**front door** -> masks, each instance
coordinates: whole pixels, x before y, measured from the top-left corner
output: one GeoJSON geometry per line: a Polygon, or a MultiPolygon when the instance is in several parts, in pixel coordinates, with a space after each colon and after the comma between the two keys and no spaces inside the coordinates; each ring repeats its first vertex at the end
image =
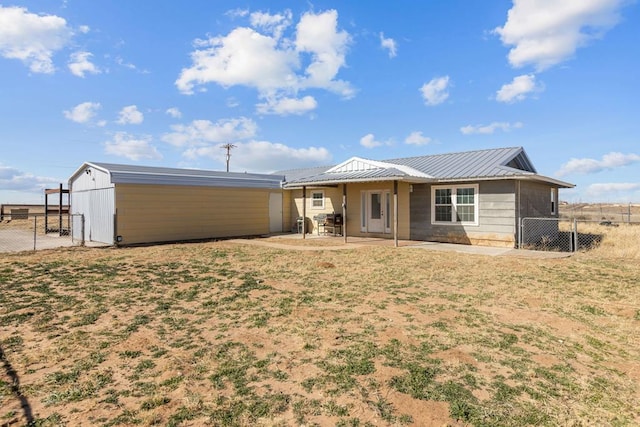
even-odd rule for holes
{"type": "Polygon", "coordinates": [[[283,227],[282,224],[283,220],[282,197],[282,193],[270,193],[269,198],[269,212],[270,224],[269,229],[270,233],[279,233],[283,231],[283,227]]]}
{"type": "Polygon", "coordinates": [[[385,212],[383,198],[383,192],[379,191],[370,191],[368,199],[368,211],[369,213],[368,218],[367,231],[373,233],[380,233],[384,232],[385,216],[385,212]]]}

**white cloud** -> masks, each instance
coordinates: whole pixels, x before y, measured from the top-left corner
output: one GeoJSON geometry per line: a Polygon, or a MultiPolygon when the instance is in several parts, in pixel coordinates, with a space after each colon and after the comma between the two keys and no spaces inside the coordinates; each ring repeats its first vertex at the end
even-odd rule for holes
{"type": "Polygon", "coordinates": [[[374,134],[369,133],[361,138],[360,141],[360,145],[364,147],[369,149],[379,147],[384,145],[389,146],[393,145],[393,142],[391,140],[385,141],[380,141],[376,140],[374,134]]]}
{"type": "Polygon", "coordinates": [[[421,131],[414,131],[405,139],[405,143],[407,144],[419,146],[430,144],[429,143],[433,140],[429,137],[424,137],[421,131]]]}
{"type": "Polygon", "coordinates": [[[283,14],[272,14],[261,12],[255,12],[250,14],[250,19],[251,25],[255,28],[261,28],[266,32],[273,35],[276,40],[280,39],[284,30],[292,24],[292,14],[290,10],[286,10],[283,14]]]}
{"type": "Polygon", "coordinates": [[[592,198],[622,201],[626,200],[628,201],[637,200],[637,197],[640,196],[640,183],[597,183],[587,186],[586,194],[592,198]]]}
{"type": "Polygon", "coordinates": [[[188,125],[171,125],[173,132],[165,134],[161,140],[178,147],[194,147],[211,145],[211,143],[226,143],[253,138],[257,131],[257,124],[250,119],[243,117],[231,119],[224,119],[214,123],[208,120],[194,120],[188,125]]]}
{"type": "Polygon", "coordinates": [[[350,38],[347,31],[337,31],[337,11],[332,10],[321,13],[305,13],[296,26],[294,37],[286,38],[281,36],[279,32],[289,26],[290,16],[288,11],[283,15],[252,14],[252,22],[268,34],[262,34],[253,28],[239,27],[224,36],[212,37],[194,42],[195,49],[191,54],[192,65],[182,70],[175,84],[182,93],[192,94],[195,88],[210,83],[216,83],[225,87],[240,85],[256,88],[261,98],[290,95],[307,88],[319,88],[335,92],[345,97],[353,96],[354,92],[349,83],[336,79],[337,73],[345,64],[345,57],[350,38]],[[305,61],[309,64],[303,69],[305,61]]]}
{"type": "Polygon", "coordinates": [[[95,64],[91,63],[89,59],[93,56],[90,52],[79,51],[72,54],[68,66],[71,72],[76,76],[84,78],[86,73],[99,74],[101,71],[95,64]]]}
{"type": "MultiPolygon", "coordinates": [[[[331,156],[328,150],[322,147],[294,148],[283,144],[264,141],[235,142],[236,147],[231,152],[230,171],[244,171],[268,173],[279,170],[317,166],[328,164],[331,160],[331,156]]],[[[184,154],[189,159],[209,158],[224,164],[226,160],[226,152],[221,145],[189,148],[184,154]]]]}
{"type": "Polygon", "coordinates": [[[182,117],[182,113],[181,112],[178,108],[174,107],[173,107],[166,110],[165,113],[173,118],[180,118],[182,117]]]}
{"type": "Polygon", "coordinates": [[[468,125],[460,128],[461,132],[466,135],[477,134],[493,134],[496,130],[500,130],[504,132],[508,132],[514,129],[519,129],[524,125],[520,122],[511,123],[505,122],[493,122],[488,125],[468,125]]]}
{"type": "Polygon", "coordinates": [[[432,106],[440,104],[446,100],[449,96],[448,90],[450,79],[448,75],[443,77],[438,77],[433,79],[429,82],[424,84],[420,89],[420,90],[427,105],[431,105],[432,106]]]}
{"type": "Polygon", "coordinates": [[[381,47],[388,50],[389,57],[392,58],[396,56],[397,54],[397,47],[396,42],[394,39],[390,38],[386,38],[384,37],[384,33],[381,32],[379,36],[380,36],[381,47]]]}
{"type": "Polygon", "coordinates": [[[15,7],[4,7],[0,4],[0,55],[9,59],[20,59],[33,73],[53,73],[55,69],[52,58],[55,53],[64,48],[72,37],[72,30],[68,27],[65,19],[54,15],[39,15],[28,12],[27,8],[15,7]]]}
{"type": "Polygon", "coordinates": [[[78,29],[81,33],[86,34],[90,32],[90,27],[86,25],[80,25],[78,29]]]}
{"type": "Polygon", "coordinates": [[[64,116],[68,119],[75,122],[80,123],[86,123],[90,121],[97,113],[97,112],[101,107],[101,103],[86,102],[79,104],[70,110],[63,111],[64,116]]]}
{"type": "Polygon", "coordinates": [[[124,132],[119,132],[114,135],[113,140],[105,142],[105,153],[121,157],[124,157],[135,161],[143,159],[150,159],[155,160],[163,157],[151,143],[151,136],[143,136],[137,137],[124,132]]]}
{"type": "Polygon", "coordinates": [[[291,114],[300,115],[313,110],[317,108],[317,101],[311,96],[306,96],[300,99],[292,98],[268,98],[266,103],[260,103],[256,105],[257,111],[261,114],[291,115],[291,114]]]}
{"type": "Polygon", "coordinates": [[[535,92],[539,92],[543,90],[543,86],[537,83],[535,75],[531,74],[514,77],[513,82],[503,85],[496,93],[496,100],[500,102],[511,103],[524,100],[528,94],[535,92]]]}
{"type": "Polygon", "coordinates": [[[0,164],[0,186],[3,190],[16,191],[36,192],[42,194],[43,189],[53,185],[58,184],[61,180],[53,178],[36,176],[12,167],[6,166],[0,164]]]}
{"type": "Polygon", "coordinates": [[[629,165],[635,163],[640,162],[640,155],[632,153],[628,154],[625,154],[617,152],[611,152],[604,155],[601,160],[586,158],[573,158],[561,166],[560,170],[556,172],[556,175],[562,176],[574,173],[581,174],[590,174],[613,169],[629,165]]]}
{"type": "Polygon", "coordinates": [[[498,34],[505,45],[512,47],[508,55],[509,62],[514,68],[530,64],[540,71],[562,62],[573,56],[576,50],[594,39],[602,37],[606,31],[616,25],[619,20],[619,11],[628,2],[624,0],[580,0],[576,1],[532,0],[513,0],[513,6],[509,11],[505,25],[497,28],[493,31],[498,34]]]}
{"type": "Polygon", "coordinates": [[[144,118],[143,113],[138,110],[136,105],[130,105],[132,106],[127,106],[122,109],[119,113],[119,117],[116,123],[123,124],[139,124],[143,122],[144,118]]]}

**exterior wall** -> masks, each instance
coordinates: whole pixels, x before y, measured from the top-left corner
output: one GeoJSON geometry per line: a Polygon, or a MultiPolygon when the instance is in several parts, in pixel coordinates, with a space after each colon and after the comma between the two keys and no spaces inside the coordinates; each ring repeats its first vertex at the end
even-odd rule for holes
{"type": "MultiPolygon", "coordinates": [[[[478,199],[478,225],[451,225],[431,224],[431,184],[414,184],[411,195],[410,222],[410,235],[412,240],[418,240],[511,247],[515,246],[516,240],[516,226],[517,222],[515,194],[516,182],[507,180],[485,181],[479,182],[478,199]]],[[[456,183],[457,186],[465,183],[456,183]]]]}
{"type": "MultiPolygon", "coordinates": [[[[319,214],[338,213],[342,214],[342,186],[337,187],[327,187],[319,188],[315,187],[306,189],[306,231],[309,233],[317,233],[317,221],[313,218],[319,214]],[[312,193],[317,191],[323,191],[325,200],[324,204],[324,208],[317,208],[312,206],[312,193]]],[[[302,189],[298,189],[288,191],[291,205],[291,230],[298,224],[295,224],[298,217],[302,217],[303,211],[303,196],[302,189]]]]}
{"type": "Polygon", "coordinates": [[[130,184],[118,184],[116,188],[117,234],[122,239],[120,244],[129,244],[214,238],[269,234],[269,194],[282,190],[209,187],[196,187],[130,184]]]}
{"type": "MultiPolygon", "coordinates": [[[[519,204],[520,218],[558,218],[558,188],[546,184],[523,181],[520,184],[520,200],[519,204]],[[556,188],[555,193],[555,212],[552,214],[551,195],[551,188],[556,188]]],[[[534,244],[543,239],[549,239],[554,242],[559,236],[559,225],[557,221],[541,221],[536,223],[534,227],[528,227],[529,223],[524,225],[528,228],[523,232],[523,245],[534,244]]]]}
{"type": "Polygon", "coordinates": [[[72,230],[73,238],[110,244],[114,244],[114,220],[115,208],[114,185],[110,183],[110,177],[106,172],[93,168],[87,168],[91,173],[79,173],[69,181],[71,214],[84,214],[84,231],[78,218],[74,218],[72,230]]]}

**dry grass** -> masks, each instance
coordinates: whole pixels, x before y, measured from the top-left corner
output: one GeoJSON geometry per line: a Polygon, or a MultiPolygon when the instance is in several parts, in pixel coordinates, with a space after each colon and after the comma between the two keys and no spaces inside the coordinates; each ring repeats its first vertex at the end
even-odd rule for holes
{"type": "MultiPolygon", "coordinates": [[[[65,249],[3,256],[0,260],[0,422],[4,425],[128,425],[305,426],[454,425],[637,425],[640,421],[640,263],[636,263],[638,248],[618,248],[619,237],[606,238],[598,249],[555,260],[490,257],[402,248],[365,246],[341,251],[323,249],[300,251],[220,242],[119,249],[65,249]]],[[[620,226],[611,232],[626,233],[620,226]]]]}

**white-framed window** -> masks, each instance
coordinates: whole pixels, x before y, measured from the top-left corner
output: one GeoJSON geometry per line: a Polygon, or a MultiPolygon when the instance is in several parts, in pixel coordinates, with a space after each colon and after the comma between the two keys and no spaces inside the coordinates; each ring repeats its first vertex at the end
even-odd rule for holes
{"type": "Polygon", "coordinates": [[[311,207],[314,209],[324,209],[325,205],[324,191],[320,190],[316,190],[311,192],[311,207]]]}
{"type": "Polygon", "coordinates": [[[432,186],[432,201],[431,224],[458,225],[478,225],[478,204],[479,184],[465,184],[463,185],[444,185],[432,186]]]}
{"type": "Polygon", "coordinates": [[[556,214],[557,207],[556,206],[556,199],[557,201],[556,194],[556,188],[552,188],[550,189],[551,205],[551,214],[554,215],[556,214]]]}

